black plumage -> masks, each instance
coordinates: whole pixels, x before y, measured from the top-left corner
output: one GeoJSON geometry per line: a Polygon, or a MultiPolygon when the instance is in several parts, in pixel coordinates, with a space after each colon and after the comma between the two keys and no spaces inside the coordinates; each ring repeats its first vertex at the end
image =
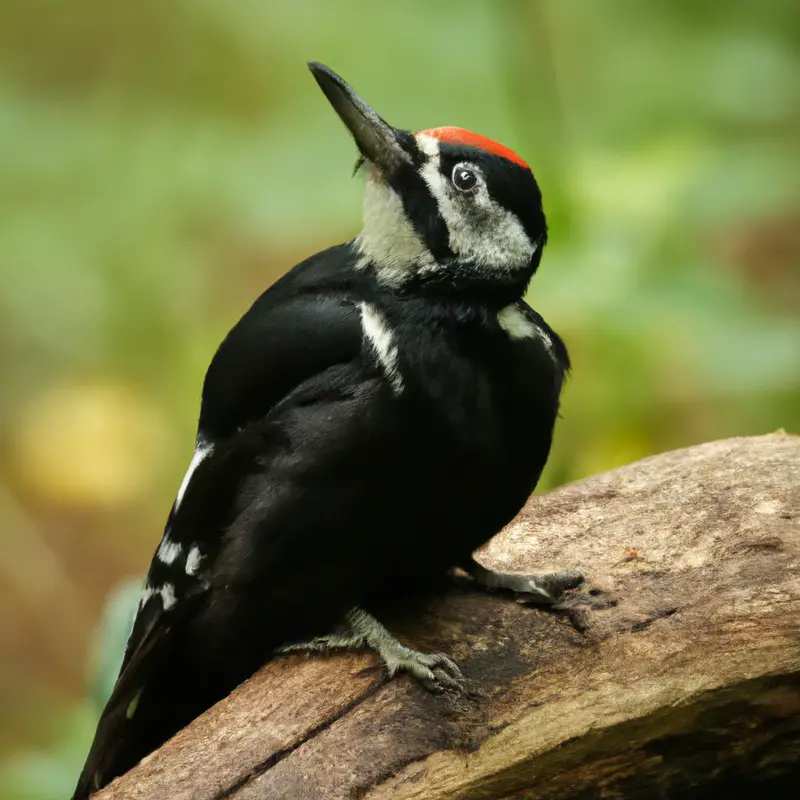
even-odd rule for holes
{"type": "Polygon", "coordinates": [[[414,232],[414,243],[374,226],[395,224],[391,214],[382,215],[355,240],[318,253],[289,272],[262,295],[222,342],[205,376],[198,430],[198,457],[172,509],[128,644],[116,687],[106,707],[75,795],[79,799],[128,769],[261,666],[280,646],[326,635],[355,607],[376,615],[432,587],[515,516],[535,486],[547,458],[568,358],[561,340],[521,298],[538,264],[546,236],[540,196],[530,171],[503,157],[461,144],[436,144],[435,170],[446,179],[456,164],[472,164],[490,201],[465,198],[467,234],[453,234],[462,198],[442,199],[438,179],[430,170],[432,145],[370,117],[378,145],[346,115],[362,101],[338,77],[315,65],[315,75],[357,140],[376,192],[387,192],[398,225],[414,232]],[[524,248],[524,259],[495,270],[471,232],[484,224],[510,232],[496,247],[524,248]]]}

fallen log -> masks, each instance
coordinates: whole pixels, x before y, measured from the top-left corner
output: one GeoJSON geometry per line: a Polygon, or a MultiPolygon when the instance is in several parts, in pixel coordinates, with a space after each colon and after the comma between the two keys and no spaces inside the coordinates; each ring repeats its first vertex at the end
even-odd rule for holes
{"type": "Polygon", "coordinates": [[[477,555],[484,564],[498,569],[535,572],[574,567],[585,573],[599,606],[585,608],[586,631],[573,620],[458,583],[407,626],[393,625],[403,640],[419,649],[449,652],[462,667],[471,687],[465,695],[430,695],[406,676],[387,683],[372,654],[290,655],[275,660],[103,792],[97,800],[169,800],[337,798],[447,800],[458,798],[700,798],[768,791],[771,798],[799,796],[800,765],[800,437],[781,434],[724,440],[656,456],[532,498],[518,518],[477,555]]]}

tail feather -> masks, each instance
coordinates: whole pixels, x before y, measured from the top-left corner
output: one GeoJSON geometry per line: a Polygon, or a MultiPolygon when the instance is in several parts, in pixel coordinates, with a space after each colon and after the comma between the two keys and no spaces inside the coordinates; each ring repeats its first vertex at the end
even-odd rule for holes
{"type": "Polygon", "coordinates": [[[132,768],[147,755],[155,750],[224,695],[228,687],[206,675],[192,674],[187,680],[186,671],[170,668],[151,675],[151,682],[144,684],[118,685],[101,716],[93,742],[73,796],[73,800],[83,800],[132,768]]]}
{"type": "Polygon", "coordinates": [[[142,756],[137,756],[135,742],[131,740],[130,721],[127,717],[127,707],[136,705],[134,696],[126,705],[123,701],[112,706],[107,706],[100,719],[90,751],[73,795],[73,800],[84,800],[136,764],[142,756]]]}
{"type": "Polygon", "coordinates": [[[136,628],[132,634],[133,645],[129,643],[119,676],[100,718],[90,750],[73,795],[73,800],[83,800],[129,769],[150,752],[158,747],[183,725],[170,729],[177,722],[169,703],[166,711],[155,707],[160,695],[169,688],[170,678],[179,666],[172,657],[174,646],[171,626],[158,626],[152,625],[135,640],[136,628]]]}

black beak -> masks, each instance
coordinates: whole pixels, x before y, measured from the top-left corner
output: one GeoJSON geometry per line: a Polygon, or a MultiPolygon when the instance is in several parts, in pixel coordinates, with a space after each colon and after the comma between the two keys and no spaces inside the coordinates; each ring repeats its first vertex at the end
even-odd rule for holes
{"type": "Polygon", "coordinates": [[[336,112],[352,134],[363,157],[381,170],[389,178],[401,165],[411,163],[411,157],[401,145],[400,136],[401,132],[391,126],[372,108],[338,75],[328,68],[316,62],[309,62],[308,65],[317,82],[336,112]]]}

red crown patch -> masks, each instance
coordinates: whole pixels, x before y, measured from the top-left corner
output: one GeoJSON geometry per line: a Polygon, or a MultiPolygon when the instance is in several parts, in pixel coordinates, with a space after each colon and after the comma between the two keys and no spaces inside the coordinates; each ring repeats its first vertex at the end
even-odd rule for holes
{"type": "Polygon", "coordinates": [[[423,134],[444,142],[468,146],[505,158],[521,166],[526,169],[530,169],[529,165],[518,155],[509,148],[488,138],[459,127],[445,126],[420,131],[417,135],[423,134]]]}

